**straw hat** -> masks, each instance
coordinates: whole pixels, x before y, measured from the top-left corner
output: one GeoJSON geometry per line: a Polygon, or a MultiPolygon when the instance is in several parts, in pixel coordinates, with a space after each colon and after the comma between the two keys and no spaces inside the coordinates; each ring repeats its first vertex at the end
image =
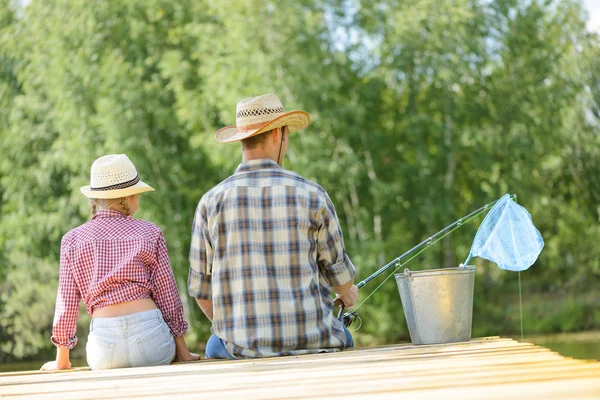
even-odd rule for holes
{"type": "Polygon", "coordinates": [[[141,181],[134,165],[125,154],[115,154],[103,156],[99,158],[93,163],[91,168],[90,185],[82,187],[80,190],[87,198],[108,199],[119,198],[149,191],[155,191],[152,187],[141,181]]]}
{"type": "Polygon", "coordinates": [[[237,104],[236,111],[236,125],[222,128],[216,132],[215,137],[218,142],[225,143],[239,141],[250,137],[273,129],[278,127],[287,126],[290,131],[297,131],[306,128],[310,122],[310,118],[308,113],[299,110],[288,112],[285,111],[281,102],[277,96],[273,94],[267,94],[242,100],[237,104]]]}

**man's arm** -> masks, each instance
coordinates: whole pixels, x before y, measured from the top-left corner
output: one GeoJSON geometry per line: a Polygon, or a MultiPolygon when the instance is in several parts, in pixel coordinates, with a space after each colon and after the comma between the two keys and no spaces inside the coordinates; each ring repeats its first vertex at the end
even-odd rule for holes
{"type": "Polygon", "coordinates": [[[195,299],[200,308],[209,320],[212,322],[213,318],[213,304],[212,299],[205,300],[196,298],[197,299],[195,299]]]}
{"type": "Polygon", "coordinates": [[[199,206],[196,212],[192,232],[191,244],[189,257],[190,265],[188,280],[188,292],[190,296],[194,297],[200,308],[211,322],[213,318],[212,293],[212,265],[213,251],[209,235],[206,228],[207,224],[206,218],[203,214],[203,209],[199,206]]]}
{"type": "Polygon", "coordinates": [[[317,260],[320,273],[330,285],[332,291],[336,293],[336,298],[343,302],[345,307],[352,307],[355,303],[358,297],[358,288],[353,284],[355,272],[355,268],[346,254],[344,247],[343,235],[336,215],[334,206],[328,196],[326,196],[324,207],[319,212],[317,218],[319,225],[317,251],[317,260]]]}

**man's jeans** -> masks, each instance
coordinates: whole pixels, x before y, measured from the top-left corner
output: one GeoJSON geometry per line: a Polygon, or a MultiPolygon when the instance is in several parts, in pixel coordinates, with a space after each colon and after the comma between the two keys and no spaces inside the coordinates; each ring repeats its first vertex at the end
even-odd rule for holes
{"type": "MultiPolygon", "coordinates": [[[[228,359],[232,360],[235,359],[226,349],[223,340],[213,334],[212,334],[209,339],[206,346],[205,355],[206,358],[221,359],[228,359]]],[[[343,327],[346,337],[346,344],[345,349],[349,349],[354,347],[354,341],[352,336],[349,330],[344,326],[343,327]]]]}

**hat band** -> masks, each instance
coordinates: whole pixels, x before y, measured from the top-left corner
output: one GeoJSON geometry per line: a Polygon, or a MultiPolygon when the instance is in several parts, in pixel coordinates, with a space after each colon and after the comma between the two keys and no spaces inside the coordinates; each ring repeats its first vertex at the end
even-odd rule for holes
{"type": "Polygon", "coordinates": [[[139,182],[140,180],[139,175],[137,175],[134,179],[127,182],[117,184],[104,187],[90,187],[91,192],[92,191],[106,191],[111,190],[124,189],[133,186],[139,182]]]}
{"type": "Polygon", "coordinates": [[[266,121],[264,122],[256,123],[254,124],[246,125],[242,127],[238,127],[238,132],[247,132],[251,130],[257,129],[269,122],[271,121],[266,121]]]}

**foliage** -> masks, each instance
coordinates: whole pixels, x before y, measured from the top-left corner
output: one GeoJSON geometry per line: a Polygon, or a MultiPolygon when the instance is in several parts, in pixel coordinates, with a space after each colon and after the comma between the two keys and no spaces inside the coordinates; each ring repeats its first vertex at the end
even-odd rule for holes
{"type": "MultiPolygon", "coordinates": [[[[585,16],[579,1],[457,0],[312,0],[269,2],[254,0],[205,1],[125,0],[119,2],[60,0],[51,2],[35,0],[23,9],[10,0],[0,1],[0,359],[33,357],[53,350],[49,338],[58,271],[57,260],[61,235],[89,218],[89,207],[77,188],[86,184],[92,160],[106,153],[127,153],[156,192],[143,196],[139,217],[151,220],[163,228],[181,293],[185,293],[190,228],[196,203],[204,192],[233,172],[239,160],[239,147],[219,145],[211,138],[216,128],[233,123],[235,103],[243,98],[271,91],[279,95],[288,109],[306,109],[311,115],[311,127],[293,136],[285,166],[321,184],[331,194],[344,228],[347,249],[363,277],[462,215],[509,192],[517,193],[547,242],[538,263],[523,275],[526,299],[571,298],[572,293],[592,293],[600,278],[600,132],[600,39],[585,31],[585,16]]],[[[516,333],[514,276],[478,260],[473,331],[475,334],[516,333]]],[[[390,280],[358,310],[364,321],[356,342],[368,345],[408,339],[396,286],[390,280]]],[[[563,307],[526,307],[532,332],[599,328],[592,301],[566,300],[563,307]]],[[[477,224],[464,227],[408,265],[415,270],[456,265],[466,257],[477,224]]],[[[197,344],[206,340],[210,326],[184,294],[190,326],[189,340],[197,344]]],[[[85,318],[79,336],[85,337],[85,318]]]]}

